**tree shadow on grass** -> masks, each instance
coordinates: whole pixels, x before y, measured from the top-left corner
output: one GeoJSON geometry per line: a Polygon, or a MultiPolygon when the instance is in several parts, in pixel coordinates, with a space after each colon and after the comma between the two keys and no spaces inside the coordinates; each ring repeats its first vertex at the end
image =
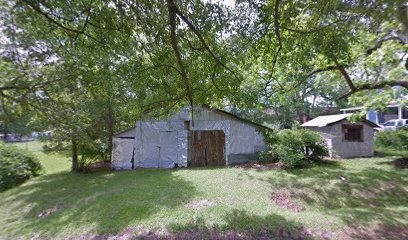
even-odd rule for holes
{"type": "Polygon", "coordinates": [[[408,211],[406,202],[408,198],[408,175],[406,170],[392,169],[384,169],[372,167],[364,168],[358,171],[352,171],[339,166],[332,165],[328,167],[289,171],[290,175],[285,178],[269,178],[267,181],[272,185],[272,191],[290,191],[291,197],[304,205],[306,209],[314,209],[325,212],[330,215],[338,217],[350,227],[359,226],[369,226],[373,224],[382,223],[389,225],[400,225],[408,221],[408,211]]]}
{"type": "Polygon", "coordinates": [[[404,157],[408,157],[408,151],[398,150],[390,148],[383,148],[379,147],[381,148],[376,148],[375,152],[375,156],[380,157],[393,157],[397,156],[404,157]]]}
{"type": "MultiPolygon", "coordinates": [[[[8,209],[8,213],[21,212],[7,219],[8,224],[14,221],[24,221],[24,232],[38,233],[40,237],[48,237],[65,235],[74,236],[79,233],[71,232],[65,233],[66,229],[79,229],[91,226],[91,230],[99,234],[117,232],[121,231],[130,224],[135,225],[163,209],[176,208],[195,196],[196,191],[191,183],[182,179],[172,170],[150,169],[144,170],[89,174],[60,173],[41,177],[12,191],[0,202],[6,206],[12,206],[12,209],[8,209]]],[[[14,232],[18,233],[18,228],[14,232]]]]}
{"type": "Polygon", "coordinates": [[[184,224],[171,224],[167,227],[170,231],[173,237],[177,239],[300,239],[311,238],[312,236],[310,232],[298,223],[290,221],[279,215],[275,214],[270,214],[262,216],[251,214],[244,210],[236,209],[228,213],[223,218],[224,224],[209,225],[206,223],[204,218],[200,217],[184,224]]]}
{"type": "Polygon", "coordinates": [[[397,240],[408,239],[408,227],[406,226],[398,226],[379,224],[373,228],[366,230],[368,229],[356,229],[349,235],[354,239],[376,240],[378,239],[397,240]]]}
{"type": "Polygon", "coordinates": [[[381,165],[390,165],[398,169],[404,169],[408,168],[408,157],[404,157],[400,158],[394,159],[390,161],[384,161],[377,164],[381,165]]]}

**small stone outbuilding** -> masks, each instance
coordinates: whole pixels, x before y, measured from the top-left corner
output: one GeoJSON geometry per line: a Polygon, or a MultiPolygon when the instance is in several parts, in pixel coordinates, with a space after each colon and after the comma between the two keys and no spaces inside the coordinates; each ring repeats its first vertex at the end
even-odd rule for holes
{"type": "Polygon", "coordinates": [[[365,119],[361,119],[358,123],[352,123],[346,119],[353,114],[338,114],[336,115],[332,115],[320,116],[309,121],[301,125],[302,127],[319,133],[324,139],[326,141],[330,157],[335,158],[345,158],[374,156],[374,129],[377,125],[365,119]]]}
{"type": "Polygon", "coordinates": [[[209,166],[221,166],[238,164],[256,159],[256,153],[267,148],[262,134],[258,130],[269,129],[259,124],[241,118],[225,111],[204,106],[202,107],[197,107],[194,112],[194,118],[192,118],[190,108],[184,108],[180,112],[165,120],[159,121],[138,121],[135,127],[115,135],[113,139],[112,160],[112,167],[116,169],[155,168],[190,167],[209,166]]]}

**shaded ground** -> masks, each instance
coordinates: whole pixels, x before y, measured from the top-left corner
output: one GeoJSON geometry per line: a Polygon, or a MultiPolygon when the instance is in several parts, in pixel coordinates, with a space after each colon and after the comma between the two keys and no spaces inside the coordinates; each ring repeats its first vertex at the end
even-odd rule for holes
{"type": "Polygon", "coordinates": [[[334,161],[326,161],[305,169],[291,170],[260,168],[218,168],[156,169],[115,172],[104,172],[88,174],[73,174],[63,170],[58,170],[50,156],[46,163],[54,169],[47,175],[35,178],[16,188],[0,193],[0,239],[130,239],[135,238],[156,239],[160,238],[179,239],[301,239],[305,238],[326,239],[407,239],[408,219],[408,169],[394,168],[394,163],[399,157],[366,158],[334,161]],[[303,211],[296,210],[301,207],[303,211]]]}
{"type": "Polygon", "coordinates": [[[358,228],[354,229],[350,235],[349,236],[354,239],[358,239],[375,240],[379,239],[396,240],[408,239],[408,226],[397,226],[393,225],[379,224],[379,225],[372,227],[374,228],[366,229],[362,229],[358,228]]]}
{"type": "Polygon", "coordinates": [[[408,168],[408,157],[401,157],[403,158],[398,158],[392,161],[387,161],[383,162],[383,164],[387,164],[396,167],[394,168],[404,169],[408,168]]]}
{"type": "Polygon", "coordinates": [[[250,169],[286,169],[287,167],[284,163],[280,162],[270,163],[260,163],[256,161],[252,161],[247,163],[238,165],[236,166],[237,168],[250,169]]]}
{"type": "Polygon", "coordinates": [[[152,231],[146,230],[139,226],[128,228],[121,232],[116,234],[94,235],[86,235],[80,236],[80,239],[167,239],[252,239],[309,239],[315,237],[323,239],[330,234],[319,232],[313,232],[293,222],[290,222],[280,216],[271,214],[264,217],[249,214],[245,211],[234,210],[229,214],[224,216],[225,224],[207,226],[206,222],[202,217],[191,221],[186,224],[178,224],[170,225],[168,229],[163,231],[152,231]],[[261,227],[268,230],[243,229],[240,225],[243,221],[252,222],[247,225],[257,224],[261,227]]]}

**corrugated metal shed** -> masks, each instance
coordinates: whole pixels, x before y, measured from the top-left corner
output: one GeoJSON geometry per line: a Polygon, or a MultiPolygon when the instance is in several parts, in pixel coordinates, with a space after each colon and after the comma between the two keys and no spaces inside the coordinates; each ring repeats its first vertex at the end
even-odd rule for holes
{"type": "Polygon", "coordinates": [[[193,119],[191,115],[188,106],[167,119],[159,121],[138,121],[133,129],[128,129],[114,136],[113,140],[112,161],[112,165],[114,169],[152,168],[171,168],[175,166],[186,167],[197,160],[205,166],[222,162],[226,165],[232,165],[242,163],[254,159],[258,151],[265,150],[267,147],[262,134],[257,130],[269,128],[247,120],[246,120],[227,112],[206,106],[198,107],[198,105],[193,113],[194,117],[193,119]]]}
{"type": "Polygon", "coordinates": [[[337,115],[332,115],[320,116],[309,121],[301,125],[303,127],[324,127],[329,125],[340,121],[347,118],[353,114],[335,114],[337,115]]]}

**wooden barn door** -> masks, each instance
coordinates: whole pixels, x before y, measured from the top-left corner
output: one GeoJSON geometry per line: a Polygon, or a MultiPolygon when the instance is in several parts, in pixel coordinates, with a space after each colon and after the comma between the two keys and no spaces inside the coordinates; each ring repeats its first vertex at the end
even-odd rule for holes
{"type": "Polygon", "coordinates": [[[225,153],[225,133],[221,130],[213,130],[211,131],[191,131],[191,136],[189,145],[190,149],[189,166],[226,166],[225,153]]]}

